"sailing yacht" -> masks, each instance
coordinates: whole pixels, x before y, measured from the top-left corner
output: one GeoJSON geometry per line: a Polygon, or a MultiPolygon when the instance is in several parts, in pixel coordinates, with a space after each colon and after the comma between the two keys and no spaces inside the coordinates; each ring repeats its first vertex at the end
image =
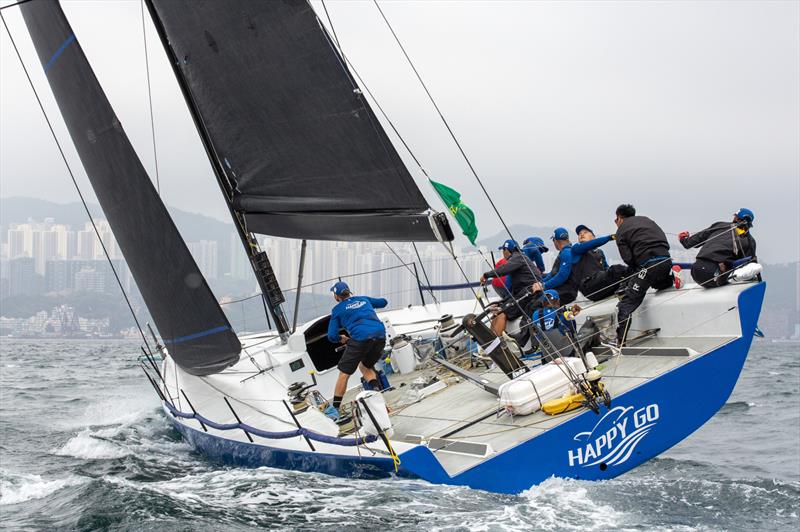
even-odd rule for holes
{"type": "Polygon", "coordinates": [[[340,353],[326,338],[330,315],[291,327],[284,311],[284,298],[267,255],[259,248],[256,233],[305,240],[440,242],[445,246],[455,238],[446,215],[430,208],[347,66],[347,62],[306,0],[260,2],[240,0],[145,0],[256,277],[275,330],[238,337],[208,286],[122,128],[57,1],[33,0],[18,5],[75,147],[160,336],[155,349],[147,344],[142,365],[168,418],[188,442],[211,459],[242,466],[267,466],[337,475],[383,478],[398,475],[504,493],[518,493],[552,476],[597,480],[617,477],[669,449],[703,425],[725,402],[737,381],[755,332],[765,290],[763,281],[742,281],[709,291],[695,285],[649,293],[633,318],[642,333],[621,348],[602,342],[585,342],[614,327],[615,299],[588,306],[577,316],[577,324],[595,331],[569,340],[570,355],[543,338],[541,348],[556,360],[546,365],[528,358],[506,337],[487,336],[488,311],[480,299],[414,306],[380,313],[387,330],[386,388],[381,393],[353,380],[343,402],[352,408],[352,420],[339,424],[323,413],[333,393],[340,353]],[[545,406],[565,403],[558,413],[545,406]]]}

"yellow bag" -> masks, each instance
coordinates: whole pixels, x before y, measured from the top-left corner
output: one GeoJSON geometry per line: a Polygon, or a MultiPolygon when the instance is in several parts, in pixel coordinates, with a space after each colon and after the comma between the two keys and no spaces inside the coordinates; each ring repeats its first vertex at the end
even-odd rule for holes
{"type": "Polygon", "coordinates": [[[564,413],[580,407],[583,405],[584,397],[582,394],[575,394],[555,399],[545,402],[542,406],[542,411],[549,415],[554,415],[564,413]]]}

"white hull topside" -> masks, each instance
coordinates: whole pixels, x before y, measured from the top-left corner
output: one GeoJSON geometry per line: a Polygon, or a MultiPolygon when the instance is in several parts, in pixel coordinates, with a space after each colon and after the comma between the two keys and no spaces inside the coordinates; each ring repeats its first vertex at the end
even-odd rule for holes
{"type": "MultiPolygon", "coordinates": [[[[312,383],[311,371],[315,373],[318,391],[330,400],[338,373],[334,360],[324,363],[324,368],[317,367],[309,354],[315,342],[327,342],[327,318],[323,317],[300,326],[285,345],[272,333],[247,335],[241,338],[244,348],[239,362],[221,373],[203,377],[188,375],[166,357],[162,368],[168,394],[177,409],[186,412],[196,411],[206,418],[222,423],[237,421],[223,398],[227,397],[242,423],[267,431],[290,431],[298,427],[287,410],[287,388],[294,382],[312,383]]],[[[655,352],[664,348],[683,348],[687,356],[622,356],[612,369],[604,369],[604,381],[614,397],[743,336],[736,307],[739,294],[754,284],[750,283],[706,290],[695,285],[649,293],[634,317],[633,327],[638,330],[660,328],[659,334],[645,345],[655,352]]],[[[397,453],[401,454],[433,438],[441,437],[448,427],[474,419],[498,408],[497,399],[471,383],[455,378],[446,388],[392,415],[395,428],[392,444],[397,453]]],[[[396,334],[406,334],[413,338],[434,336],[439,318],[450,313],[459,324],[463,315],[482,311],[477,301],[456,301],[406,308],[380,313],[381,318],[390,322],[396,334]]],[[[499,453],[542,432],[522,429],[471,441],[486,442],[487,453],[499,453]]],[[[378,443],[355,448],[315,441],[315,452],[344,457],[369,455],[386,457],[385,448],[378,443]]],[[[296,417],[303,428],[330,436],[339,435],[339,427],[317,409],[310,408],[296,417]]],[[[462,456],[440,452],[436,456],[449,473],[457,473],[488,457],[462,456]]],[[[582,302],[588,308],[577,317],[579,326],[586,318],[614,315],[616,298],[597,304],[582,302]]],[[[309,452],[309,444],[302,436],[254,443],[290,451],[309,452]]],[[[505,416],[485,423],[490,429],[528,423],[532,416],[505,416]]],[[[247,435],[241,430],[218,431],[207,427],[209,435],[247,444],[247,435]]],[[[393,374],[388,378],[395,387],[425,373],[435,371],[428,368],[406,375],[393,374]]],[[[582,409],[552,419],[547,427],[553,427],[586,410],[582,409]]],[[[358,372],[350,378],[347,401],[361,385],[358,372]]],[[[194,430],[204,430],[196,419],[175,419],[177,423],[194,430]]],[[[500,383],[508,379],[495,370],[484,373],[491,380],[500,383]]]]}

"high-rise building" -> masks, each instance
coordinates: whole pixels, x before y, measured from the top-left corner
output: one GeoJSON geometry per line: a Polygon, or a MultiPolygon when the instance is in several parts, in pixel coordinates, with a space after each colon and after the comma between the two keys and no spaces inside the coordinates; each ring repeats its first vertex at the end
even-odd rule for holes
{"type": "Polygon", "coordinates": [[[197,264],[202,274],[207,278],[218,278],[218,245],[217,241],[202,240],[198,242],[189,242],[187,245],[197,264]]]}
{"type": "Polygon", "coordinates": [[[56,236],[56,248],[57,256],[61,259],[70,259],[76,256],[77,248],[76,243],[77,245],[76,233],[70,230],[69,226],[61,224],[52,226],[51,230],[56,236]]]}
{"type": "Polygon", "coordinates": [[[8,245],[7,255],[9,259],[27,256],[31,256],[32,250],[32,245],[26,246],[26,243],[30,241],[30,232],[21,226],[16,224],[10,224],[10,227],[7,232],[7,247],[8,245]]]}
{"type": "Polygon", "coordinates": [[[76,250],[76,258],[87,260],[93,259],[95,255],[95,250],[96,236],[89,222],[84,230],[77,232],[76,239],[77,243],[76,250]]]}
{"type": "Polygon", "coordinates": [[[244,249],[240,237],[236,232],[230,234],[229,243],[230,257],[229,272],[230,276],[235,279],[248,279],[252,278],[252,267],[250,266],[246,251],[244,249]]]}
{"type": "Polygon", "coordinates": [[[45,275],[45,267],[47,261],[59,258],[58,251],[58,234],[50,230],[34,231],[34,249],[33,256],[35,259],[36,269],[36,273],[43,276],[45,275]]]}
{"type": "MultiPolygon", "coordinates": [[[[95,224],[97,231],[108,254],[110,259],[121,259],[122,255],[112,231],[109,223],[105,220],[97,220],[95,224]]],[[[96,241],[96,235],[95,238],[94,253],[93,258],[98,259],[102,259],[106,258],[102,247],[96,241]]],[[[90,223],[86,223],[86,229],[95,233],[90,223]]]]}
{"type": "Polygon", "coordinates": [[[107,287],[106,283],[107,277],[107,273],[93,268],[83,268],[74,274],[74,279],[75,289],[78,291],[105,292],[107,287]]]}
{"type": "Polygon", "coordinates": [[[20,257],[9,260],[8,272],[9,270],[8,281],[9,286],[8,291],[10,296],[26,294],[35,294],[41,292],[43,279],[36,272],[35,260],[31,257],[20,257]]]}

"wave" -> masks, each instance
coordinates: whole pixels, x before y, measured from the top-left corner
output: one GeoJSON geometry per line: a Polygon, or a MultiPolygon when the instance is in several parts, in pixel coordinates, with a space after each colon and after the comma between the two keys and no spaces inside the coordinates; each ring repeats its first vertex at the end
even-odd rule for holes
{"type": "Polygon", "coordinates": [[[45,480],[42,476],[33,474],[21,474],[6,472],[0,472],[0,505],[11,505],[46,497],[66,487],[80,485],[86,483],[88,479],[72,475],[67,477],[49,480],[45,480]]]}
{"type": "Polygon", "coordinates": [[[754,407],[758,406],[755,402],[739,401],[732,401],[724,404],[720,410],[720,414],[741,412],[746,411],[754,407]]]}
{"type": "Polygon", "coordinates": [[[143,422],[158,409],[157,402],[148,397],[144,399],[134,400],[130,397],[137,397],[133,395],[129,397],[123,396],[99,400],[86,406],[80,414],[64,420],[59,424],[59,428],[66,429],[87,428],[97,426],[122,425],[131,425],[143,422]]]}
{"type": "Polygon", "coordinates": [[[86,459],[117,459],[131,454],[131,451],[120,446],[113,442],[102,438],[101,432],[92,432],[88,429],[81,432],[67,441],[64,445],[57,449],[51,451],[54,455],[86,459]]]}
{"type": "Polygon", "coordinates": [[[539,485],[524,492],[521,496],[527,499],[526,519],[534,518],[534,521],[528,521],[527,527],[520,528],[530,530],[531,523],[535,523],[537,528],[548,530],[604,530],[617,528],[627,521],[628,516],[625,512],[615,508],[610,504],[595,500],[598,483],[593,482],[551,477],[539,485]]]}
{"type": "Polygon", "coordinates": [[[171,461],[187,457],[191,449],[190,445],[172,433],[172,426],[162,414],[150,411],[143,415],[136,414],[131,423],[86,428],[69,438],[62,446],[50,450],[51,454],[89,460],[108,460],[134,456],[147,462],[171,461]]]}

